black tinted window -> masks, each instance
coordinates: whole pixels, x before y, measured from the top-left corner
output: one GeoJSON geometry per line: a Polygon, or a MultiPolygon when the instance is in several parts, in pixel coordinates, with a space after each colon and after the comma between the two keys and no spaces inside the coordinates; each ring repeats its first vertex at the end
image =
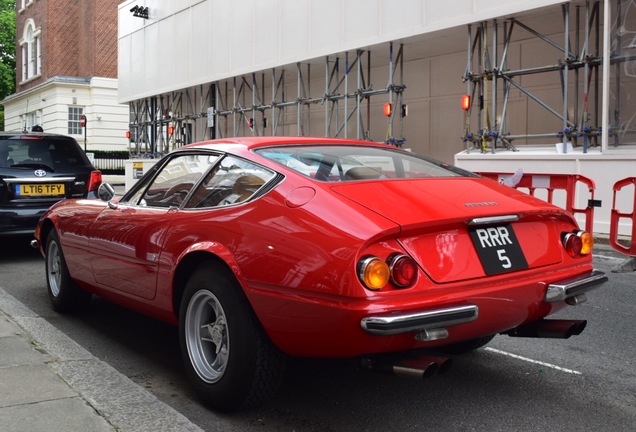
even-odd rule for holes
{"type": "Polygon", "coordinates": [[[90,162],[75,140],[58,137],[32,137],[17,136],[13,137],[0,137],[0,167],[12,167],[44,165],[53,169],[57,169],[81,166],[90,166],[90,162]]]}

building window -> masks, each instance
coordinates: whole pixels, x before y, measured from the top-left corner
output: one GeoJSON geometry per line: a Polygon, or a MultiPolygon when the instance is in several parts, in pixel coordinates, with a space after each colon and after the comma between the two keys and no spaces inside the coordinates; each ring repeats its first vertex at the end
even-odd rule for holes
{"type": "Polygon", "coordinates": [[[24,131],[31,131],[34,126],[42,126],[42,110],[36,110],[38,111],[30,112],[20,116],[20,123],[22,126],[24,131]]]}
{"type": "Polygon", "coordinates": [[[34,39],[32,28],[28,28],[27,35],[28,67],[27,74],[29,78],[35,75],[35,48],[34,39]]]}
{"type": "Polygon", "coordinates": [[[83,135],[83,129],[80,123],[80,118],[84,111],[84,107],[70,106],[68,108],[68,135],[83,135]]]}
{"type": "Polygon", "coordinates": [[[32,112],[27,114],[27,130],[30,131],[32,130],[32,127],[38,124],[37,115],[37,113],[36,112],[32,112]]]}
{"type": "Polygon", "coordinates": [[[27,56],[26,54],[27,50],[26,46],[22,46],[21,48],[22,68],[22,81],[26,81],[27,77],[27,56]]]}
{"type": "Polygon", "coordinates": [[[40,37],[36,37],[36,57],[37,55],[36,62],[36,73],[37,75],[41,75],[41,67],[42,69],[41,60],[41,41],[40,37]]]}
{"type": "Polygon", "coordinates": [[[32,19],[28,19],[24,28],[23,37],[19,42],[21,49],[22,59],[21,63],[22,67],[22,82],[41,75],[42,66],[41,39],[40,41],[41,29],[36,29],[35,25],[32,19]]]}

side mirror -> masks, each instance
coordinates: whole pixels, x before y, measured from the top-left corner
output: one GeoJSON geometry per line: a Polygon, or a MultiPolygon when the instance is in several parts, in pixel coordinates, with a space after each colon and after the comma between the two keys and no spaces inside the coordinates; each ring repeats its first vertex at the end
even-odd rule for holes
{"type": "Polygon", "coordinates": [[[111,184],[107,183],[103,183],[99,186],[97,194],[99,198],[104,201],[110,201],[115,195],[115,190],[111,184]]]}

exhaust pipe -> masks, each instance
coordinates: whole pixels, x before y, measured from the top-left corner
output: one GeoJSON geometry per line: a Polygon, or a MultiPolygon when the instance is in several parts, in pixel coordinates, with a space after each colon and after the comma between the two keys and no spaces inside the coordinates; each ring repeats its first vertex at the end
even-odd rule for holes
{"type": "Polygon", "coordinates": [[[566,339],[571,336],[581,334],[587,324],[587,320],[564,320],[556,319],[552,320],[542,319],[529,324],[520,326],[503,333],[513,337],[551,338],[559,338],[566,339]]]}
{"type": "Polygon", "coordinates": [[[360,364],[362,368],[371,371],[409,378],[423,379],[428,378],[437,373],[446,373],[452,364],[451,359],[442,357],[430,356],[425,355],[412,358],[391,359],[385,358],[362,358],[360,364]]]}

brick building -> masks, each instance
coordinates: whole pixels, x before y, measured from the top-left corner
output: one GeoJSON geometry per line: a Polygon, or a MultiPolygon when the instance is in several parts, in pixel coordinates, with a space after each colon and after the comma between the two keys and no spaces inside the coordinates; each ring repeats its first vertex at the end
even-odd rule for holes
{"type": "Polygon", "coordinates": [[[2,101],[5,107],[5,125],[7,130],[29,130],[36,125],[42,126],[45,131],[59,133],[73,136],[89,150],[127,149],[125,133],[128,127],[128,105],[117,104],[117,2],[86,0],[80,2],[67,0],[16,0],[16,93],[2,101]],[[80,126],[80,118],[84,114],[87,120],[86,130],[80,126]]]}

